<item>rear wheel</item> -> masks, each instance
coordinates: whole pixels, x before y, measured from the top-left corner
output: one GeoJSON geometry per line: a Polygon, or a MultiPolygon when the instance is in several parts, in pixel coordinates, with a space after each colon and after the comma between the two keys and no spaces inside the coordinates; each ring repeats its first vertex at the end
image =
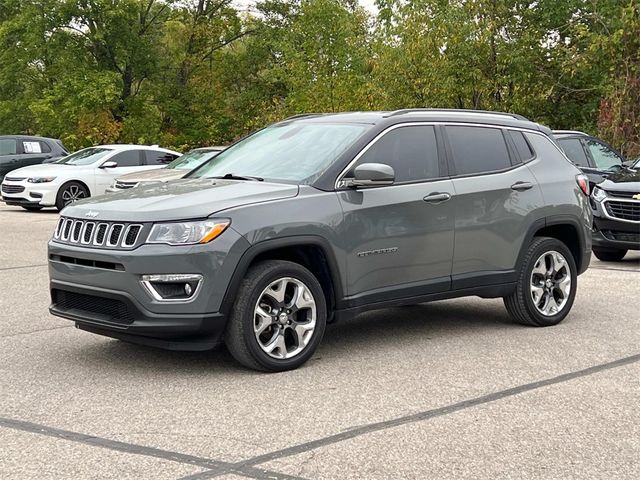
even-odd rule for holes
{"type": "Polygon", "coordinates": [[[323,336],[327,317],[326,304],[322,288],[315,276],[301,265],[291,262],[274,260],[259,263],[249,270],[240,287],[225,333],[225,342],[230,352],[238,362],[249,368],[265,371],[281,371],[294,369],[305,363],[313,354],[323,336]]]}
{"type": "Polygon", "coordinates": [[[593,253],[599,260],[604,261],[618,261],[622,260],[627,253],[627,250],[620,250],[616,249],[612,250],[608,249],[609,250],[603,250],[594,248],[593,253]]]}
{"type": "Polygon", "coordinates": [[[84,198],[88,198],[90,196],[88,191],[85,186],[80,183],[75,181],[71,181],[61,186],[56,197],[56,209],[61,210],[68,205],[84,198]]]}
{"type": "Polygon", "coordinates": [[[565,244],[554,238],[537,237],[530,245],[521,267],[515,291],[509,296],[503,299],[508,312],[515,321],[522,324],[533,326],[549,326],[559,324],[569,312],[574,301],[577,288],[577,270],[573,256],[565,244]]]}

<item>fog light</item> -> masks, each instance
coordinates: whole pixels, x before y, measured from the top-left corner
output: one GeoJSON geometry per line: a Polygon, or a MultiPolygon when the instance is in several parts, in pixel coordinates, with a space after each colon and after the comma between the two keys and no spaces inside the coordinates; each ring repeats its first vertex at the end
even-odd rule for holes
{"type": "Polygon", "coordinates": [[[196,274],[156,274],[152,275],[142,275],[141,284],[155,300],[162,302],[183,302],[192,300],[197,294],[202,282],[202,275],[196,274]]]}

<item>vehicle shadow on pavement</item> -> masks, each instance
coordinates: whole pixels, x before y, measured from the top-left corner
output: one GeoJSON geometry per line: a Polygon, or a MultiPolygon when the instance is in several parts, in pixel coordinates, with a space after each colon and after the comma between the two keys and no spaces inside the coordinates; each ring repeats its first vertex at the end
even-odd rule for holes
{"type": "MultiPolygon", "coordinates": [[[[348,321],[339,322],[328,326],[318,351],[310,361],[310,365],[324,358],[335,356],[356,356],[360,353],[373,352],[386,346],[413,344],[422,344],[442,338],[474,335],[481,331],[488,334],[496,330],[526,328],[512,323],[500,301],[488,301],[481,305],[476,302],[467,302],[458,300],[386,309],[368,312],[348,321]]],[[[170,351],[113,340],[100,338],[97,342],[86,343],[75,347],[75,354],[81,358],[82,365],[97,368],[103,372],[107,369],[118,371],[143,371],[148,373],[165,374],[177,373],[210,375],[218,373],[224,375],[231,374],[255,375],[259,373],[239,367],[223,345],[211,351],[197,352],[170,351]]]]}

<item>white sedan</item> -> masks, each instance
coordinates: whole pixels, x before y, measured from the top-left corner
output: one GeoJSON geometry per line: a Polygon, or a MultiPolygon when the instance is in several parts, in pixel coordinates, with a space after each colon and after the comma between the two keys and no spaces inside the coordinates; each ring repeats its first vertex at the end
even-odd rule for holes
{"type": "Polygon", "coordinates": [[[105,145],[101,146],[86,148],[52,163],[29,166],[12,171],[5,177],[1,186],[2,200],[8,205],[17,205],[29,210],[39,210],[44,207],[54,206],[60,210],[69,204],[86,197],[102,195],[115,178],[132,172],[163,167],[178,157],[180,153],[155,146],[129,145],[105,145]]]}

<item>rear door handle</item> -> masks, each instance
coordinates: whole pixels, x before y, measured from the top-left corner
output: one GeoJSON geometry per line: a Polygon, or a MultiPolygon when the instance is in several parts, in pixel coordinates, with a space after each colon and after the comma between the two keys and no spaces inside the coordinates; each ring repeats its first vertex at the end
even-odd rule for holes
{"type": "Polygon", "coordinates": [[[444,202],[450,199],[451,195],[447,193],[439,193],[435,192],[428,195],[423,198],[424,201],[430,203],[439,203],[444,202]]]}
{"type": "Polygon", "coordinates": [[[533,186],[533,184],[529,182],[517,182],[511,186],[511,189],[517,191],[523,191],[531,189],[533,186]]]}

